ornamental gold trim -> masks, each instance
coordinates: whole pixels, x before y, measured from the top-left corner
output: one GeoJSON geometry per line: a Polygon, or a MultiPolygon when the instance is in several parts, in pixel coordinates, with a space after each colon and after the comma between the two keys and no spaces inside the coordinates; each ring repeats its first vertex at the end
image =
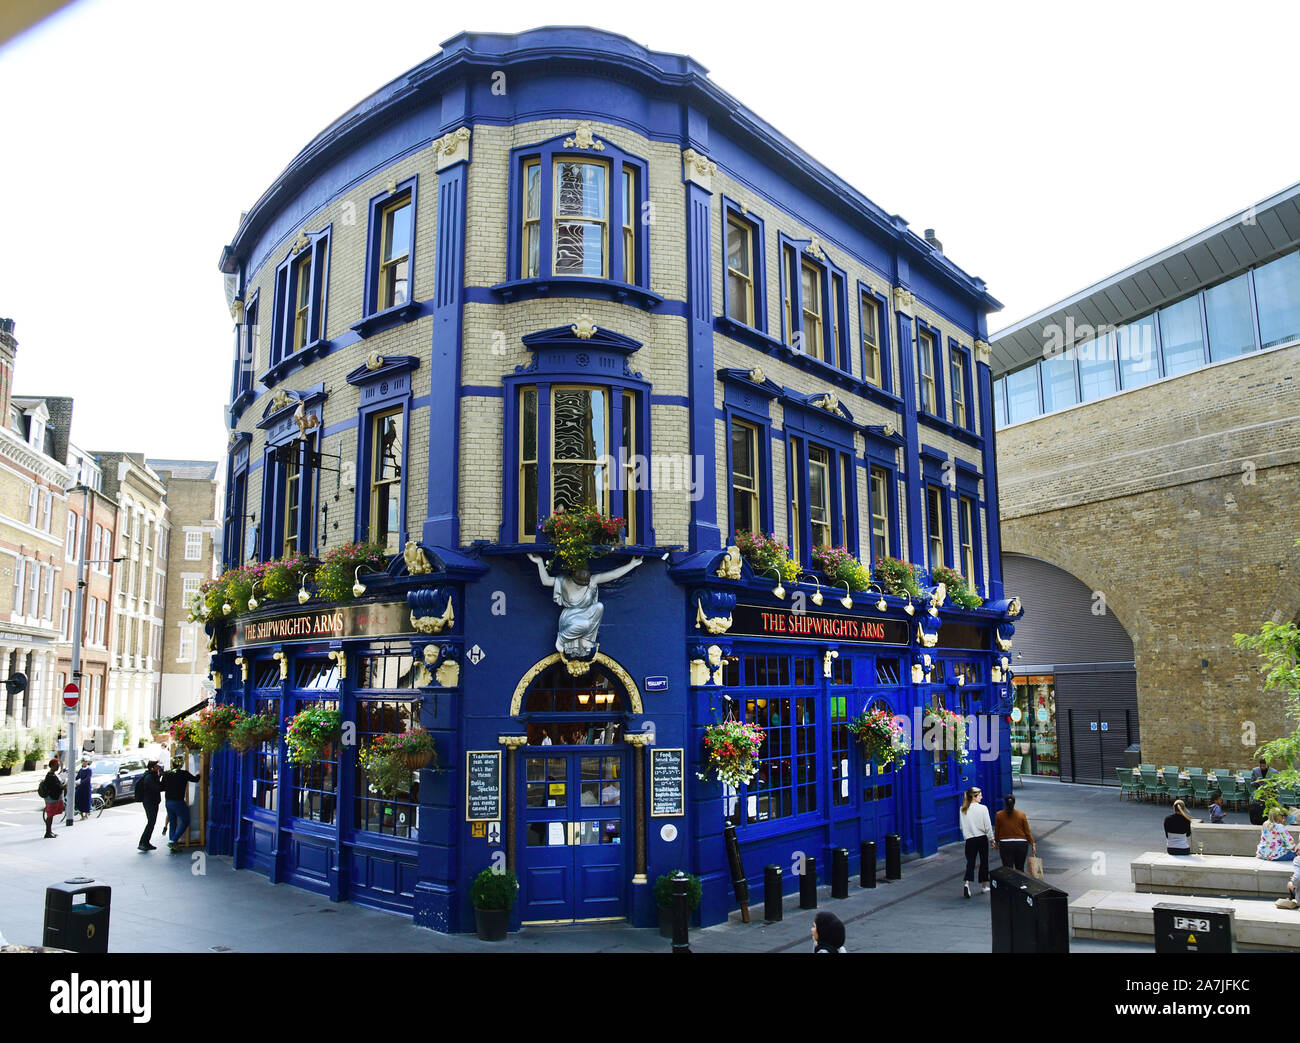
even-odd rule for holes
{"type": "MultiPolygon", "coordinates": [[[[592,661],[605,667],[623,684],[631,702],[631,714],[643,714],[643,705],[640,691],[633,679],[619,663],[603,653],[597,652],[592,661]]],[[[510,716],[516,716],[520,714],[524,695],[534,679],[547,668],[563,660],[562,653],[556,652],[539,661],[522,676],[512,696],[510,707],[510,716]]]]}

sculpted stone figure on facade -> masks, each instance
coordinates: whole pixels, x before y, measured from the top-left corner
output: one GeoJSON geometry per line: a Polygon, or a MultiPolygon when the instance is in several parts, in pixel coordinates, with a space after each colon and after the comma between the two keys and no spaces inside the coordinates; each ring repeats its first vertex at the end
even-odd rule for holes
{"type": "Polygon", "coordinates": [[[567,659],[590,659],[597,650],[599,629],[603,615],[603,605],[598,599],[599,585],[622,577],[643,563],[643,558],[637,557],[615,569],[593,576],[584,568],[578,569],[573,576],[552,577],[546,570],[544,562],[539,556],[529,554],[529,559],[537,566],[542,585],[552,588],[554,601],[561,609],[555,647],[567,659]]]}

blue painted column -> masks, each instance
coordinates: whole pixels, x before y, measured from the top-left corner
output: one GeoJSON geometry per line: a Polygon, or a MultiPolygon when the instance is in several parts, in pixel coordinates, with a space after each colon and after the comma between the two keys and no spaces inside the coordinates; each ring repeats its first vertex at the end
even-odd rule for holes
{"type": "Polygon", "coordinates": [[[459,401],[463,323],[467,177],[470,154],[468,131],[464,127],[435,142],[440,167],[437,180],[438,208],[429,416],[430,420],[428,467],[428,509],[422,532],[422,542],[432,546],[459,547],[458,483],[459,401]]]}
{"type": "Polygon", "coordinates": [[[716,381],[714,361],[712,316],[711,208],[711,163],[697,155],[695,162],[687,161],[686,202],[689,392],[690,448],[695,457],[703,460],[702,472],[704,485],[702,494],[691,503],[689,546],[691,551],[721,548],[723,535],[718,527],[716,503],[715,417],[714,390],[716,381]]]}
{"type": "Polygon", "coordinates": [[[990,600],[1001,599],[1004,595],[1001,564],[1000,525],[995,432],[995,416],[992,397],[992,380],[987,344],[977,340],[976,345],[978,390],[982,439],[982,460],[986,514],[985,525],[988,545],[987,568],[990,600]]]}
{"type": "Polygon", "coordinates": [[[917,408],[915,384],[915,355],[913,345],[913,316],[899,308],[900,296],[905,298],[910,313],[911,293],[896,290],[894,296],[897,338],[899,353],[899,393],[903,403],[902,414],[904,446],[903,472],[906,490],[907,514],[907,551],[900,557],[918,564],[926,564],[923,522],[922,469],[920,459],[920,447],[917,423],[917,408]]]}

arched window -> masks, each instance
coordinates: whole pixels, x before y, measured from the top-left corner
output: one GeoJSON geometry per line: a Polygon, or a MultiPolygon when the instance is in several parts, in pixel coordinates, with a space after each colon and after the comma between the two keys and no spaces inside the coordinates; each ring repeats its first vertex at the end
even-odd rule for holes
{"type": "Polygon", "coordinates": [[[524,698],[522,714],[525,720],[529,745],[608,745],[619,742],[628,708],[628,699],[621,683],[600,665],[595,664],[581,677],[573,677],[562,663],[555,663],[538,676],[524,698]]]}

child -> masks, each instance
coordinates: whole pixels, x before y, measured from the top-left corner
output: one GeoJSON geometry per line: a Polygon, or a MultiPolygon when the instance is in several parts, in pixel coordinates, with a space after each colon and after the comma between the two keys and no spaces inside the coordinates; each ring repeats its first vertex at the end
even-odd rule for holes
{"type": "Polygon", "coordinates": [[[1215,790],[1211,793],[1210,818],[1211,824],[1218,824],[1224,822],[1225,818],[1225,814],[1222,804],[1222,794],[1220,790],[1215,790]]]}

